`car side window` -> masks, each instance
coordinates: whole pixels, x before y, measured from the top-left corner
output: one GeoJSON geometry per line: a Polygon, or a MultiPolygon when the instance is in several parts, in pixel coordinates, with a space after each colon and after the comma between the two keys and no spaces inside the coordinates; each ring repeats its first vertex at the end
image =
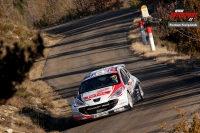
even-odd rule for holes
{"type": "Polygon", "coordinates": [[[129,78],[130,78],[130,74],[128,70],[124,68],[123,69],[124,71],[128,77],[129,78]]]}
{"type": "Polygon", "coordinates": [[[121,69],[120,72],[122,79],[125,85],[126,84],[128,83],[129,79],[125,72],[121,69]]]}

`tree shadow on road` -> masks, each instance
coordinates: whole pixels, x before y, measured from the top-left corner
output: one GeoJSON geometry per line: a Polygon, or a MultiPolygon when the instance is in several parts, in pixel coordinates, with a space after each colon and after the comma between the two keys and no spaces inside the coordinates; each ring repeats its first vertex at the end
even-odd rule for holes
{"type": "Polygon", "coordinates": [[[9,45],[9,46],[4,45],[3,41],[0,42],[0,83],[1,87],[0,92],[0,102],[3,103],[8,99],[13,96],[16,91],[16,85],[18,85],[22,83],[27,77],[28,76],[27,74],[32,66],[33,66],[34,61],[41,56],[43,56],[43,52],[44,48],[43,40],[39,33],[38,32],[37,38],[33,39],[34,45],[34,46],[23,47],[18,43],[14,43],[13,45],[9,45]]]}

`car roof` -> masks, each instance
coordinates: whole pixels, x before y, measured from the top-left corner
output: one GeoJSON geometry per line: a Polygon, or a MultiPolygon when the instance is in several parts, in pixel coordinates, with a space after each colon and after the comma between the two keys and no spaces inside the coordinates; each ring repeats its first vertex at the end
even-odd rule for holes
{"type": "Polygon", "coordinates": [[[85,76],[83,80],[84,81],[88,80],[88,79],[96,77],[101,75],[105,75],[111,73],[118,73],[117,69],[120,67],[125,67],[125,65],[123,64],[120,64],[116,65],[110,66],[103,68],[93,71],[85,76]]]}

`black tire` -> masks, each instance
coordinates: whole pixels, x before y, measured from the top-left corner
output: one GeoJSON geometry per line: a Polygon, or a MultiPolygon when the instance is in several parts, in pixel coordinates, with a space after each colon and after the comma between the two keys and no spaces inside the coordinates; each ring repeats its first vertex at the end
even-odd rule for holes
{"type": "Polygon", "coordinates": [[[141,100],[144,100],[144,92],[140,84],[139,86],[138,84],[139,88],[139,89],[141,100]],[[143,95],[142,96],[142,94],[143,94],[143,95]]]}

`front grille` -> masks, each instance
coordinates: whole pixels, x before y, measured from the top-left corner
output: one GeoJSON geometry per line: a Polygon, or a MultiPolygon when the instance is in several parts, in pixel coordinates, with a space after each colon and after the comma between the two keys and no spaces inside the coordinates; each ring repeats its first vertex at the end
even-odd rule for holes
{"type": "Polygon", "coordinates": [[[113,99],[115,100],[111,100],[107,102],[100,104],[92,106],[82,107],[84,108],[79,108],[79,111],[83,114],[87,114],[85,115],[90,114],[88,115],[93,114],[94,114],[106,111],[111,109],[115,107],[118,102],[118,99],[113,99]]]}

